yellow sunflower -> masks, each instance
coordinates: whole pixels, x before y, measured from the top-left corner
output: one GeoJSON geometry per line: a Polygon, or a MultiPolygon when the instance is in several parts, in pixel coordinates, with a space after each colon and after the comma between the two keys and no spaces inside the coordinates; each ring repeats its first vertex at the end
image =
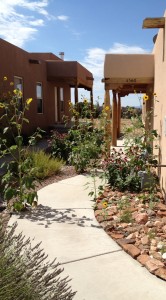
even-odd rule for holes
{"type": "Polygon", "coordinates": [[[0,103],[0,108],[4,108],[4,104],[2,103],[0,103]]]}
{"type": "Polygon", "coordinates": [[[32,98],[28,98],[26,101],[27,104],[29,105],[31,103],[33,99],[32,98]]]}
{"type": "Polygon", "coordinates": [[[108,207],[108,203],[109,202],[106,201],[102,202],[102,206],[103,208],[107,208],[108,207]]]}
{"type": "Polygon", "coordinates": [[[145,101],[149,100],[149,97],[146,93],[143,97],[144,102],[145,101]]]}
{"type": "Polygon", "coordinates": [[[109,106],[106,106],[105,109],[105,111],[108,111],[110,109],[109,106]]]}

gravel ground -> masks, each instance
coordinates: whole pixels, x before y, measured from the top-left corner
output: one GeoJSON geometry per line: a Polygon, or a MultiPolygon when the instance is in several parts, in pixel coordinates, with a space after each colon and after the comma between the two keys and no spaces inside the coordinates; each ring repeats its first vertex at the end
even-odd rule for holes
{"type": "Polygon", "coordinates": [[[38,184],[37,185],[37,190],[39,190],[48,185],[71,177],[78,175],[77,174],[74,167],[72,166],[64,166],[61,171],[60,173],[53,175],[50,177],[43,180],[38,184]]]}

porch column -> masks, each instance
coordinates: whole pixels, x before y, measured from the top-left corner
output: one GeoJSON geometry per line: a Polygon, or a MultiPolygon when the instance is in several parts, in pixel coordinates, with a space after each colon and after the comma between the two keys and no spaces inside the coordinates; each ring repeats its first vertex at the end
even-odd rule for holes
{"type": "Polygon", "coordinates": [[[144,119],[145,123],[145,128],[146,130],[150,130],[153,129],[153,125],[154,115],[152,112],[154,111],[154,102],[153,87],[149,85],[147,88],[146,94],[147,94],[149,98],[147,99],[149,100],[145,101],[144,102],[145,116],[144,115],[145,121],[144,119]]]}
{"type": "MultiPolygon", "coordinates": [[[[93,122],[93,115],[94,111],[93,100],[93,91],[91,88],[90,93],[90,100],[91,114],[91,118],[92,124],[93,122]]],[[[93,124],[93,125],[94,125],[95,124],[93,124]]]]}
{"type": "Polygon", "coordinates": [[[93,107],[94,109],[93,104],[93,90],[91,88],[90,93],[90,97],[91,109],[93,112],[93,107]]]}
{"type": "Polygon", "coordinates": [[[113,105],[112,112],[112,146],[117,146],[117,104],[116,91],[113,90],[113,103],[112,107],[113,105]]]}
{"type": "Polygon", "coordinates": [[[119,138],[120,137],[121,127],[121,98],[119,93],[118,95],[118,99],[117,114],[117,137],[119,138]]]}
{"type": "Polygon", "coordinates": [[[109,158],[110,155],[110,153],[111,139],[110,141],[111,135],[111,131],[110,114],[110,98],[109,89],[107,89],[105,90],[104,105],[104,110],[106,114],[106,118],[105,133],[106,150],[106,154],[109,158]]]}
{"type": "MultiPolygon", "coordinates": [[[[77,109],[78,103],[78,87],[76,84],[75,89],[75,93],[74,91],[75,97],[75,105],[77,109]]],[[[77,126],[79,122],[78,121],[78,116],[76,116],[75,119],[75,125],[77,126]]]]}

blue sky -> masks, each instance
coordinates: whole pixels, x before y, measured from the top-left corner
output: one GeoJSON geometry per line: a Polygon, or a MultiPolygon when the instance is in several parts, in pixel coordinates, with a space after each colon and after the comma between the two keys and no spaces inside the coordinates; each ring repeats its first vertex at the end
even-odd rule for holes
{"type": "MultiPolygon", "coordinates": [[[[65,52],[65,60],[74,60],[79,62],[92,72],[94,76],[94,100],[100,99],[100,103],[103,103],[104,95],[104,86],[101,82],[103,75],[103,66],[105,53],[150,53],[153,48],[153,37],[157,32],[157,30],[147,29],[142,29],[142,23],[145,17],[162,17],[166,9],[166,0],[141,0],[137,1],[131,0],[79,0],[0,0],[0,37],[30,52],[52,52],[58,56],[60,51],[65,52]]],[[[122,101],[122,105],[139,105],[139,101],[131,97],[124,97],[122,101]]],[[[82,90],[81,94],[87,96],[86,91],[82,90]]]]}

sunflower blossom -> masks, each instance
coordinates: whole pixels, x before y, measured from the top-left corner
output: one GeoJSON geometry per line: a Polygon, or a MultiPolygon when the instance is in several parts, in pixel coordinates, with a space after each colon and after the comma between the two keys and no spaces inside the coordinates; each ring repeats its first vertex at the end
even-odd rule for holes
{"type": "Polygon", "coordinates": [[[143,97],[144,102],[145,101],[149,100],[149,96],[145,94],[143,97]]]}
{"type": "Polygon", "coordinates": [[[32,98],[28,98],[26,101],[27,105],[29,105],[32,101],[33,99],[32,98]]]}
{"type": "Polygon", "coordinates": [[[5,107],[3,103],[0,103],[0,108],[4,108],[5,107]]]}
{"type": "Polygon", "coordinates": [[[109,202],[106,201],[102,202],[102,206],[103,208],[107,208],[108,207],[108,203],[109,202]]]}

